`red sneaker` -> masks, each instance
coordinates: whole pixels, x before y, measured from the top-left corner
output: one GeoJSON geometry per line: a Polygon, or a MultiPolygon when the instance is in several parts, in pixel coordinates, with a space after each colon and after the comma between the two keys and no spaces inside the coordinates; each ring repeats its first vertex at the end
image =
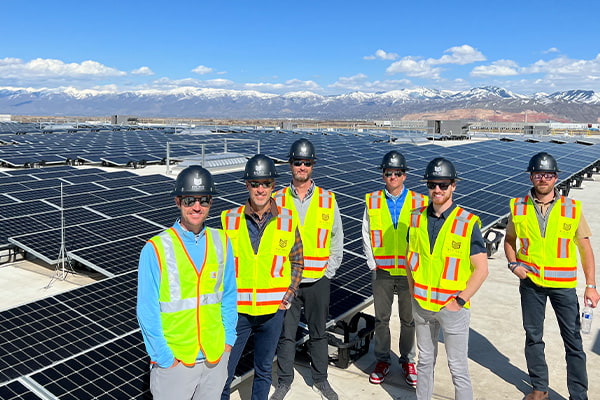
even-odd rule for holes
{"type": "Polygon", "coordinates": [[[413,387],[416,387],[417,383],[417,373],[416,368],[414,363],[402,363],[402,367],[404,374],[406,383],[413,387]]]}
{"type": "Polygon", "coordinates": [[[386,362],[377,362],[374,371],[370,374],[369,379],[370,383],[375,384],[381,384],[384,380],[385,376],[388,375],[390,368],[390,364],[386,362]]]}

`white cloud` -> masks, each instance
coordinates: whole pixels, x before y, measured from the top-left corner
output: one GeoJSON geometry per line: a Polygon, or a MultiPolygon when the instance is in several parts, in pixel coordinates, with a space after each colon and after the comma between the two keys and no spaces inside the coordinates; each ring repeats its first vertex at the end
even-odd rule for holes
{"type": "Polygon", "coordinates": [[[458,46],[452,47],[444,51],[444,53],[450,53],[444,55],[438,59],[431,59],[427,60],[433,65],[440,64],[454,64],[463,65],[468,64],[479,61],[485,61],[486,57],[482,53],[471,46],[467,45],[458,46]]]}
{"type": "Polygon", "coordinates": [[[213,68],[207,67],[203,65],[200,65],[195,68],[191,71],[193,72],[200,75],[204,75],[213,72],[213,68]]]}
{"type": "Polygon", "coordinates": [[[470,74],[470,75],[476,77],[499,76],[511,76],[518,75],[519,71],[518,64],[511,60],[498,60],[489,65],[474,67],[470,74]]]}
{"type": "Polygon", "coordinates": [[[546,54],[551,53],[558,53],[559,51],[559,49],[555,47],[552,47],[548,49],[542,52],[542,53],[546,54]]]}
{"type": "Polygon", "coordinates": [[[126,73],[91,60],[84,61],[80,63],[64,63],[63,61],[54,59],[44,59],[38,58],[25,63],[22,59],[13,58],[5,58],[0,61],[0,77],[5,80],[10,78],[22,80],[34,78],[46,78],[50,79],[65,78],[79,78],[88,79],[124,76],[126,73]]]}
{"type": "Polygon", "coordinates": [[[154,75],[154,73],[150,68],[146,66],[142,66],[142,67],[135,69],[131,71],[131,74],[136,75],[142,75],[149,76],[154,75]]]}
{"type": "Polygon", "coordinates": [[[405,88],[412,85],[411,81],[405,79],[397,80],[369,81],[367,75],[360,73],[349,77],[341,77],[334,83],[327,86],[330,88],[339,89],[349,91],[356,91],[375,92],[397,90],[405,88]]]}
{"type": "Polygon", "coordinates": [[[393,63],[386,69],[386,73],[391,74],[395,74],[402,73],[412,77],[417,77],[433,79],[439,79],[441,70],[440,68],[432,67],[431,61],[414,58],[409,56],[410,57],[405,57],[400,60],[393,63]]]}
{"type": "Polygon", "coordinates": [[[168,78],[163,77],[152,82],[149,88],[156,89],[171,89],[181,87],[211,88],[217,87],[222,88],[226,87],[228,88],[232,88],[236,85],[233,81],[225,79],[200,80],[192,78],[187,78],[175,80],[168,78]]]}
{"type": "Polygon", "coordinates": [[[368,60],[380,59],[383,60],[395,60],[399,57],[398,54],[394,53],[388,53],[382,49],[378,49],[373,55],[365,56],[364,55],[363,59],[368,60]]]}

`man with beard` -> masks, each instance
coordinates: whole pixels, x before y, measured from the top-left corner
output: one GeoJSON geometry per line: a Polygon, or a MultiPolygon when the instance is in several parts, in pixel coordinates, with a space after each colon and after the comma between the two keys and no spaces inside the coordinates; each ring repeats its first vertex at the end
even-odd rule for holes
{"type": "Polygon", "coordinates": [[[254,376],[251,400],[267,400],[272,380],[272,366],[279,337],[280,337],[285,310],[291,306],[301,280],[304,266],[302,242],[294,212],[288,208],[278,207],[271,195],[278,175],[273,160],[259,153],[247,161],[243,178],[249,193],[249,200],[243,206],[224,211],[221,216],[222,224],[232,244],[235,262],[238,292],[238,309],[237,338],[231,352],[228,368],[228,378],[220,399],[225,400],[230,398],[230,386],[237,366],[250,335],[254,333],[254,376]]]}
{"type": "Polygon", "coordinates": [[[397,295],[398,313],[401,324],[399,343],[399,360],[406,383],[414,387],[417,383],[417,372],[415,366],[416,347],[415,342],[415,326],[412,312],[411,297],[408,286],[406,266],[407,235],[412,210],[428,204],[428,197],[407,189],[404,185],[406,178],[407,164],[405,158],[400,152],[393,150],[384,155],[380,165],[385,189],[366,194],[362,227],[363,249],[367,259],[367,265],[373,273],[372,283],[375,313],[375,327],[374,350],[376,365],[369,377],[369,381],[374,384],[381,384],[390,371],[390,362],[391,338],[389,325],[395,293],[397,295]]]}
{"type": "Polygon", "coordinates": [[[543,331],[547,298],[549,299],[556,315],[566,354],[567,374],[567,385],[571,400],[587,399],[588,379],[580,329],[579,308],[576,290],[577,282],[577,269],[576,246],[579,251],[586,284],[583,300],[595,308],[600,298],[596,288],[594,255],[589,238],[591,231],[583,216],[581,202],[560,195],[555,187],[559,170],[556,160],[549,153],[541,152],[531,158],[527,169],[533,187],[525,197],[512,199],[510,203],[510,218],[507,226],[504,247],[509,269],[520,279],[520,290],[523,325],[525,332],[525,356],[533,391],[526,396],[526,400],[548,400],[548,369],[544,353],[543,331]],[[517,238],[520,244],[517,249],[517,238]]]}
{"type": "Polygon", "coordinates": [[[182,399],[219,398],[227,377],[227,365],[231,349],[236,339],[236,325],[237,319],[236,304],[237,294],[232,249],[222,230],[205,227],[205,223],[216,191],[213,179],[209,171],[199,166],[189,166],[179,173],[172,194],[180,211],[180,217],[171,228],[150,239],[141,252],[139,261],[137,301],[137,315],[145,345],[151,360],[150,387],[154,399],[182,399]]]}
{"type": "Polygon", "coordinates": [[[480,229],[481,223],[478,217],[455,204],[453,198],[458,178],[454,165],[444,158],[436,158],[427,165],[424,176],[429,192],[430,205],[413,210],[411,217],[407,258],[410,273],[408,275],[412,301],[419,355],[417,367],[418,377],[416,388],[417,400],[428,400],[432,398],[434,383],[434,372],[440,328],[443,334],[448,363],[454,386],[456,400],[473,400],[473,394],[468,365],[468,347],[470,316],[470,300],[480,287],[488,275],[487,253],[480,229]]]}
{"type": "Polygon", "coordinates": [[[315,148],[308,139],[299,139],[291,145],[288,156],[292,175],[292,182],[289,186],[274,193],[274,198],[278,206],[293,209],[303,241],[304,265],[302,280],[290,309],[286,311],[283,329],[277,349],[278,384],[270,400],[282,400],[290,389],[294,376],[294,361],[296,350],[296,336],[303,307],[309,331],[308,347],[311,358],[311,368],[314,390],[321,394],[323,399],[338,400],[337,394],[327,381],[328,355],[328,341],[326,333],[326,323],[329,312],[330,292],[330,283],[342,261],[343,253],[343,234],[341,217],[334,193],[318,187],[312,179],[312,174],[316,159],[315,148]]]}

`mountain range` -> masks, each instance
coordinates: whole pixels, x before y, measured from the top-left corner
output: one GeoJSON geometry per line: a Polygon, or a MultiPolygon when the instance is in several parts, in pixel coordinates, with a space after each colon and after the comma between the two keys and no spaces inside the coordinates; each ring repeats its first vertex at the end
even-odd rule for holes
{"type": "Polygon", "coordinates": [[[461,91],[440,90],[424,88],[398,90],[378,93],[354,92],[339,95],[325,96],[309,92],[292,92],[284,94],[272,94],[263,92],[186,87],[163,91],[156,90],[112,92],[94,90],[0,88],[0,114],[51,116],[86,116],[133,115],[141,117],[178,118],[219,118],[242,119],[272,118],[353,119],[413,119],[433,115],[438,118],[467,116],[472,119],[523,121],[523,113],[532,116],[528,121],[550,121],[592,123],[600,122],[600,94],[587,90],[573,90],[551,93],[538,93],[528,96],[515,93],[499,87],[487,86],[461,91]]]}

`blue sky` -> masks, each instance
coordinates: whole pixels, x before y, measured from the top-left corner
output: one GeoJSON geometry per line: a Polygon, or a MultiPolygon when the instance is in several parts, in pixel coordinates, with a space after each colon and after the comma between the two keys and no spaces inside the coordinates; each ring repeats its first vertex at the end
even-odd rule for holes
{"type": "Polygon", "coordinates": [[[168,1],[36,1],[1,1],[0,42],[0,88],[67,88],[109,91],[150,90],[166,91],[192,87],[283,93],[305,91],[326,95],[360,91],[371,92],[419,88],[461,90],[480,86],[495,85],[523,94],[579,89],[600,91],[600,2],[587,0],[577,2],[512,0],[498,2],[476,1],[295,1],[168,1]]]}

